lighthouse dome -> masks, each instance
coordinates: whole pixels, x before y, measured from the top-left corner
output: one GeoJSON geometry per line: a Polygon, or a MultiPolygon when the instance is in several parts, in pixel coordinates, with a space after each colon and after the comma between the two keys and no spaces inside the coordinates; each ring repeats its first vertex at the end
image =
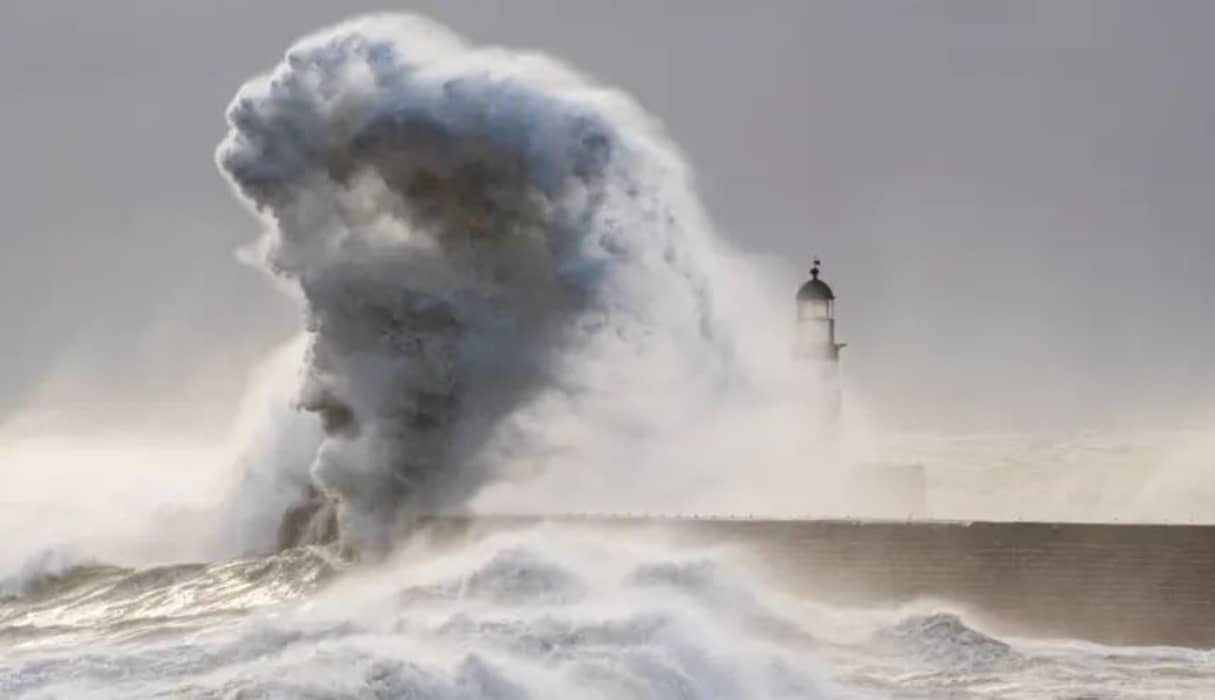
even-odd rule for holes
{"type": "Polygon", "coordinates": [[[803,284],[799,289],[797,293],[797,301],[831,301],[836,298],[830,286],[819,279],[819,272],[818,261],[815,261],[815,266],[810,269],[812,279],[803,284]]]}

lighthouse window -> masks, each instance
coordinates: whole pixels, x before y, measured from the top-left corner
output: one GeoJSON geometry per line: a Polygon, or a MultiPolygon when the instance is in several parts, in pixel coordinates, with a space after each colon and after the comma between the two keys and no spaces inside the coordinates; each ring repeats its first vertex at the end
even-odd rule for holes
{"type": "Polygon", "coordinates": [[[803,300],[799,305],[799,316],[802,320],[821,319],[826,319],[830,318],[830,306],[828,301],[822,300],[803,300]]]}

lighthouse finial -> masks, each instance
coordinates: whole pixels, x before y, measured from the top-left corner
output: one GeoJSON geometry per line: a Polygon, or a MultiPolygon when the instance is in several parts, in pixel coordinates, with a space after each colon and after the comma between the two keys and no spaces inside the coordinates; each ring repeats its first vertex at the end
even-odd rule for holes
{"type": "Polygon", "coordinates": [[[813,279],[817,279],[820,271],[821,260],[816,256],[813,261],[813,266],[810,271],[811,275],[813,279]]]}

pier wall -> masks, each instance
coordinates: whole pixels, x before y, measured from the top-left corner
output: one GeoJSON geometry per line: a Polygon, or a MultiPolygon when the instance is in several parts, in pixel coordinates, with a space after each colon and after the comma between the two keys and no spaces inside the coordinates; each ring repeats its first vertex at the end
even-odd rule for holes
{"type": "MultiPolygon", "coordinates": [[[[475,521],[495,528],[547,522],[624,531],[657,528],[693,544],[734,544],[756,572],[792,591],[833,605],[894,607],[924,602],[962,610],[968,618],[999,632],[1040,637],[1064,637],[1113,644],[1168,645],[1215,648],[1215,525],[1086,524],[1033,522],[982,522],[684,519],[589,516],[564,516],[553,518],[490,518],[475,521]]],[[[446,518],[448,528],[468,527],[473,521],[446,518]]]]}

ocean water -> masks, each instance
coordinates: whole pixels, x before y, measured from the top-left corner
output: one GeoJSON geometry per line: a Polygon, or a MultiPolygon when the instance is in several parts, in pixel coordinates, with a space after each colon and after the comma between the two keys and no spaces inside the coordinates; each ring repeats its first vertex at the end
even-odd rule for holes
{"type": "Polygon", "coordinates": [[[0,697],[27,698],[912,698],[1005,698],[1114,699],[1215,697],[1213,652],[1175,648],[1109,647],[1075,641],[1001,638],[985,633],[948,610],[914,606],[898,610],[831,609],[748,575],[728,548],[695,549],[552,525],[539,526],[442,543],[418,536],[390,559],[371,565],[350,564],[321,548],[299,548],[268,556],[214,562],[131,568],[82,563],[61,568],[47,558],[7,581],[0,607],[0,697]]]}

